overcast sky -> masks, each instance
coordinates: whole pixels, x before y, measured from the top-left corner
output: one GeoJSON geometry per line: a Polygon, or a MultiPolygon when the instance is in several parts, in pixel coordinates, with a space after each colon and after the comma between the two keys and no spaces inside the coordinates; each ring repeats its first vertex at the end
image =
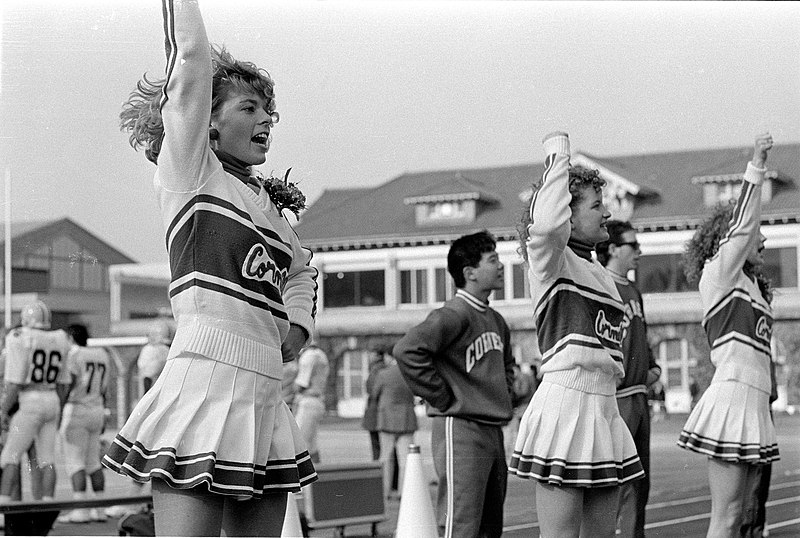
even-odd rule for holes
{"type": "MultiPolygon", "coordinates": [[[[540,138],[552,129],[568,130],[574,148],[599,156],[750,145],[756,133],[769,128],[778,144],[800,141],[800,4],[795,2],[627,3],[603,2],[290,2],[203,0],[201,4],[211,41],[224,44],[238,58],[249,60],[268,70],[275,79],[280,120],[264,172],[293,169],[291,174],[312,202],[326,189],[378,185],[406,172],[541,162],[540,138]]],[[[0,5],[0,171],[11,171],[13,220],[29,220],[68,217],[139,262],[166,261],[162,226],[152,188],[153,165],[129,147],[118,127],[119,108],[144,72],[162,75],[164,59],[160,1],[154,0],[1,0],[0,5]]]]}

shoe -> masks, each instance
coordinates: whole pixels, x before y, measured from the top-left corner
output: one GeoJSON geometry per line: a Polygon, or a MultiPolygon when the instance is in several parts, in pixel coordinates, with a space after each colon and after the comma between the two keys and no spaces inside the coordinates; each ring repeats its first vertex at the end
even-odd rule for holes
{"type": "Polygon", "coordinates": [[[87,523],[91,520],[90,518],[89,511],[85,509],[75,509],[71,511],[58,517],[57,520],[60,523],[87,523]]]}
{"type": "Polygon", "coordinates": [[[89,516],[91,521],[96,522],[105,522],[108,518],[105,513],[96,508],[90,508],[89,511],[89,516]]]}

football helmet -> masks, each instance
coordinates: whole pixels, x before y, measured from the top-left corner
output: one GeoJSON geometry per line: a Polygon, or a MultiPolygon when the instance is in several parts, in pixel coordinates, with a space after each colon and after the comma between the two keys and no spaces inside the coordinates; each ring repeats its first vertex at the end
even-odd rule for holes
{"type": "Polygon", "coordinates": [[[22,308],[20,316],[22,326],[41,329],[50,329],[51,325],[51,313],[49,307],[43,302],[39,300],[26,305],[22,308]]]}

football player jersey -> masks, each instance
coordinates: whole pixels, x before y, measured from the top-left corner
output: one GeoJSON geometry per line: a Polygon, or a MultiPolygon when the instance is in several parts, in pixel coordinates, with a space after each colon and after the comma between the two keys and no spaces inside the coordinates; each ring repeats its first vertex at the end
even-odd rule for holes
{"type": "Polygon", "coordinates": [[[75,382],[68,398],[68,403],[96,406],[104,406],[103,396],[107,388],[110,374],[111,360],[108,353],[105,349],[74,346],[69,355],[69,370],[72,376],[75,376],[75,382]]]}
{"type": "Polygon", "coordinates": [[[26,327],[20,327],[10,332],[6,339],[6,349],[7,353],[5,369],[5,382],[24,385],[26,389],[43,390],[54,390],[58,383],[68,384],[70,380],[67,364],[67,358],[71,345],[67,334],[62,330],[51,331],[26,327]]]}

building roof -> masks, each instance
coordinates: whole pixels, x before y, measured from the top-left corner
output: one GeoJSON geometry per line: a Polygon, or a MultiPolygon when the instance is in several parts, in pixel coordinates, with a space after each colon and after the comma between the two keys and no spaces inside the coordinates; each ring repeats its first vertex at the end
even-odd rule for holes
{"type": "MultiPolygon", "coordinates": [[[[113,247],[67,217],[59,219],[11,222],[11,238],[12,250],[13,254],[29,252],[48,242],[55,236],[67,236],[90,251],[100,260],[108,264],[132,263],[136,261],[113,247]]],[[[5,224],[0,222],[0,249],[5,248],[5,224]]]]}
{"type": "MultiPolygon", "coordinates": [[[[325,191],[319,199],[301,215],[296,229],[304,244],[316,250],[343,250],[365,248],[446,243],[461,235],[487,228],[500,239],[516,239],[516,225],[526,205],[526,193],[530,193],[530,185],[541,177],[544,168],[542,163],[500,167],[406,173],[374,188],[325,191]],[[463,185],[463,195],[471,194],[494,203],[484,204],[472,223],[421,227],[416,226],[413,202],[421,202],[434,195],[455,195],[453,187],[463,185]]],[[[700,223],[709,210],[704,206],[703,179],[741,175],[752,154],[752,148],[723,148],[613,157],[598,157],[584,152],[576,153],[622,181],[636,201],[632,222],[639,230],[663,230],[691,228],[700,223]]],[[[762,217],[766,222],[797,222],[800,217],[800,144],[776,146],[770,151],[767,174],[775,179],[772,198],[763,208],[762,217]]]]}

